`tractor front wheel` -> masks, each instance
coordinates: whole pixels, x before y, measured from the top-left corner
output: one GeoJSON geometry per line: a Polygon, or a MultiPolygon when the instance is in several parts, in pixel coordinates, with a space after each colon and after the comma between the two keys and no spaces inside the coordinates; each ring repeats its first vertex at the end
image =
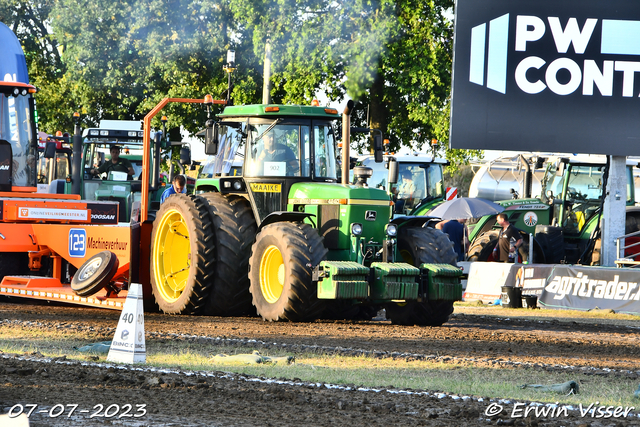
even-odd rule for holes
{"type": "MultiPolygon", "coordinates": [[[[457,265],[457,256],[453,248],[453,244],[449,239],[447,235],[440,231],[432,228],[407,227],[399,229],[398,240],[398,250],[404,261],[416,267],[424,263],[446,264],[457,265]]],[[[440,326],[448,320],[450,315],[453,311],[453,301],[443,300],[428,300],[419,302],[415,301],[404,303],[390,303],[386,305],[386,317],[391,319],[393,324],[405,325],[440,326]]]]}
{"type": "Polygon", "coordinates": [[[283,320],[296,321],[310,321],[316,319],[324,310],[324,301],[317,299],[317,287],[312,280],[312,268],[323,260],[327,251],[317,231],[307,224],[283,222],[267,225],[257,234],[249,262],[250,289],[257,312],[264,320],[273,321],[283,320]]]}
{"type": "Polygon", "coordinates": [[[207,207],[201,198],[180,194],[175,194],[161,205],[153,224],[151,247],[151,279],[152,291],[160,310],[169,314],[199,314],[204,308],[209,292],[210,283],[209,279],[213,272],[214,263],[212,226],[207,207]]]}

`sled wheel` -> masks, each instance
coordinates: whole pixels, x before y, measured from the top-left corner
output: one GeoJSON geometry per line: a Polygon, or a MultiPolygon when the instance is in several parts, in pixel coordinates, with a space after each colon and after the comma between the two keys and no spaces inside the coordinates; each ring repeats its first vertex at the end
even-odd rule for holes
{"type": "Polygon", "coordinates": [[[117,256],[112,251],[103,251],[88,259],[78,270],[71,280],[71,289],[79,296],[90,296],[96,293],[108,285],[118,269],[119,263],[117,256]]]}
{"type": "MultiPolygon", "coordinates": [[[[432,228],[412,227],[407,227],[399,229],[398,240],[398,250],[405,262],[418,266],[424,263],[446,264],[457,265],[457,256],[453,248],[453,244],[445,233],[432,228]]],[[[439,326],[446,322],[453,311],[453,301],[444,300],[429,300],[420,302],[416,301],[411,301],[404,303],[390,303],[386,305],[386,317],[391,320],[393,324],[406,325],[439,326]]]]}
{"type": "Polygon", "coordinates": [[[319,264],[324,258],[327,251],[317,231],[308,225],[285,222],[267,225],[256,237],[249,263],[250,290],[254,306],[258,313],[264,320],[273,321],[281,320],[298,321],[310,321],[318,317],[324,309],[324,301],[317,299],[317,286],[312,280],[312,267],[319,264]]]}
{"type": "Polygon", "coordinates": [[[213,251],[214,249],[211,223],[206,205],[199,197],[182,194],[175,194],[161,205],[153,224],[151,247],[151,280],[152,292],[160,310],[169,314],[198,314],[203,310],[210,287],[209,278],[213,273],[214,261],[213,251]]]}

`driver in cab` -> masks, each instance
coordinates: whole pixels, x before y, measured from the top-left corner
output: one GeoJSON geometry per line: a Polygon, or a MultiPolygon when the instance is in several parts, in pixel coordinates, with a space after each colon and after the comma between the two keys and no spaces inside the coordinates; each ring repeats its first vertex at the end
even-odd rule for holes
{"type": "Polygon", "coordinates": [[[263,137],[264,143],[264,148],[257,158],[258,161],[264,164],[264,162],[286,162],[287,166],[287,175],[291,175],[298,171],[298,162],[295,153],[287,146],[283,144],[275,142],[273,133],[271,132],[263,137]]]}
{"type": "Polygon", "coordinates": [[[125,158],[120,158],[120,151],[121,147],[116,145],[112,145],[110,149],[111,159],[103,163],[100,167],[91,169],[91,173],[94,175],[99,175],[103,173],[116,172],[123,172],[127,173],[127,179],[131,180],[135,172],[129,160],[125,158]]]}

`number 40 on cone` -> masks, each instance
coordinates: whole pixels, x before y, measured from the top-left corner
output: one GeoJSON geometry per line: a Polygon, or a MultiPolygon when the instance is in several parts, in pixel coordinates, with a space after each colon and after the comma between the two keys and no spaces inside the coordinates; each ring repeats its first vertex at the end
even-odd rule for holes
{"type": "Polygon", "coordinates": [[[129,288],[122,312],[110,348],[107,359],[108,362],[134,363],[146,363],[146,354],[143,307],[142,286],[141,284],[132,283],[129,288]]]}

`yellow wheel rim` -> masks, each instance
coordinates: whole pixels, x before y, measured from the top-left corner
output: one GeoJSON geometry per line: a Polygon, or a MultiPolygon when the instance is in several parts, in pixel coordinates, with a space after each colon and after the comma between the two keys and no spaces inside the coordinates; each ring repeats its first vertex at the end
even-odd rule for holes
{"type": "Polygon", "coordinates": [[[263,296],[267,302],[273,304],[279,299],[282,294],[285,281],[285,267],[281,252],[275,245],[270,245],[265,251],[262,256],[260,263],[260,288],[263,296]]]}
{"type": "Polygon", "coordinates": [[[191,262],[189,232],[182,215],[179,211],[173,209],[166,212],[161,219],[152,250],[152,260],[156,286],[162,298],[166,301],[172,303],[179,299],[187,284],[191,262]]]}
{"type": "Polygon", "coordinates": [[[405,262],[411,265],[414,265],[414,261],[412,256],[410,252],[408,250],[404,249],[399,251],[402,258],[404,261],[405,262]]]}

